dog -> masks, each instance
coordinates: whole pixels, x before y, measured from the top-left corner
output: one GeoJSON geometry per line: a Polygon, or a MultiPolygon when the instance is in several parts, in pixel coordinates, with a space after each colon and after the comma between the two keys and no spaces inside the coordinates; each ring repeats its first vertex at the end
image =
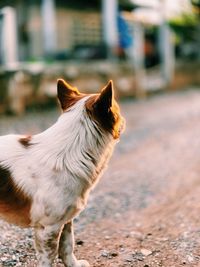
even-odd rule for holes
{"type": "Polygon", "coordinates": [[[115,145],[124,129],[125,121],[121,115],[120,110],[114,96],[113,82],[111,81],[103,88],[99,94],[84,94],[79,92],[77,88],[70,85],[63,79],[58,79],[57,84],[57,97],[63,112],[56,123],[46,130],[36,135],[6,135],[0,137],[0,217],[8,222],[24,227],[33,227],[34,231],[36,252],[39,267],[51,267],[55,257],[59,255],[65,267],[87,267],[91,265],[85,260],[77,260],[74,254],[73,218],[79,214],[85,207],[89,193],[98,181],[112,154],[115,145]]]}

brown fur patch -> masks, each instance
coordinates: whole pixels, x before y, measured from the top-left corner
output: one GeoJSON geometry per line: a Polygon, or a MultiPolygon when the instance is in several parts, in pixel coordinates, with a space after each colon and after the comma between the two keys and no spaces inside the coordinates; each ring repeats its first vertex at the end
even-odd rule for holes
{"type": "Polygon", "coordinates": [[[30,142],[32,138],[31,136],[26,136],[19,139],[20,144],[21,144],[26,148],[27,148],[32,144],[30,142]]]}
{"type": "Polygon", "coordinates": [[[115,139],[119,138],[120,134],[120,130],[122,122],[122,118],[120,114],[120,109],[116,101],[114,100],[112,106],[108,112],[103,112],[99,106],[99,108],[95,108],[95,104],[98,99],[99,95],[97,94],[98,95],[93,95],[87,100],[85,105],[86,107],[86,109],[89,115],[94,120],[105,130],[111,133],[115,139]]]}
{"type": "Polygon", "coordinates": [[[79,92],[77,88],[71,86],[64,81],[65,80],[59,79],[57,85],[57,91],[58,99],[60,103],[61,107],[63,111],[67,111],[67,110],[81,99],[87,95],[79,92]]]}
{"type": "Polygon", "coordinates": [[[69,97],[65,100],[65,104],[63,104],[63,108],[62,106],[63,111],[67,111],[68,109],[74,105],[80,100],[87,95],[81,94],[79,95],[78,95],[74,97],[69,97]]]}
{"type": "Polygon", "coordinates": [[[6,168],[0,166],[0,217],[4,218],[6,220],[11,223],[18,224],[22,226],[28,226],[30,223],[30,217],[29,215],[31,203],[30,199],[16,186],[11,176],[11,175],[10,171],[6,168]]]}

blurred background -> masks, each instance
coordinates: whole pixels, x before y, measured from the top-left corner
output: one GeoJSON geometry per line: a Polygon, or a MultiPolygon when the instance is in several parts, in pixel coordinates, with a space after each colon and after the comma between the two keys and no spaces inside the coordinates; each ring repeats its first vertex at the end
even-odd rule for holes
{"type": "Polygon", "coordinates": [[[200,59],[200,0],[194,0],[102,0],[84,1],[78,0],[0,0],[0,113],[11,112],[15,114],[23,114],[28,107],[51,102],[56,96],[56,79],[61,76],[82,90],[88,92],[96,92],[110,79],[114,80],[117,92],[120,97],[144,97],[154,91],[182,89],[191,84],[200,85],[199,63],[200,59]]]}

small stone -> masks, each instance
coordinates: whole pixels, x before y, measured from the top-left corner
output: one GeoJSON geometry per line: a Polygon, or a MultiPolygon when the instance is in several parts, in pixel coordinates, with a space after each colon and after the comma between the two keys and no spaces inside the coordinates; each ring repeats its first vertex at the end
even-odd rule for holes
{"type": "Polygon", "coordinates": [[[114,251],[109,254],[113,257],[117,257],[118,256],[118,252],[116,252],[114,251]]]}
{"type": "Polygon", "coordinates": [[[6,257],[1,257],[1,261],[3,262],[8,260],[8,258],[6,257]]]}
{"type": "Polygon", "coordinates": [[[152,233],[150,232],[146,234],[148,235],[146,236],[152,236],[152,233]]]}
{"type": "Polygon", "coordinates": [[[127,236],[125,237],[130,238],[128,237],[136,239],[140,241],[142,241],[144,238],[144,236],[141,232],[137,231],[132,231],[128,234],[127,235],[127,236]]]}
{"type": "Polygon", "coordinates": [[[130,256],[126,258],[125,261],[128,262],[132,262],[133,261],[132,256],[131,258],[130,256]]]}
{"type": "Polygon", "coordinates": [[[79,238],[76,242],[77,245],[81,245],[80,246],[84,244],[84,241],[83,240],[79,240],[79,238]]]}
{"type": "Polygon", "coordinates": [[[190,262],[190,263],[194,261],[194,258],[190,255],[188,255],[187,258],[188,262],[190,262]]]}
{"type": "Polygon", "coordinates": [[[138,261],[143,261],[144,259],[144,255],[140,252],[137,252],[133,253],[133,258],[138,261]]]}
{"type": "Polygon", "coordinates": [[[109,252],[105,250],[101,251],[101,256],[104,257],[108,257],[109,256],[109,252]]]}
{"type": "Polygon", "coordinates": [[[147,249],[141,249],[141,253],[145,256],[148,256],[152,254],[152,251],[151,251],[147,249]]]}
{"type": "Polygon", "coordinates": [[[117,218],[121,217],[121,214],[120,213],[116,213],[113,215],[117,218]]]}

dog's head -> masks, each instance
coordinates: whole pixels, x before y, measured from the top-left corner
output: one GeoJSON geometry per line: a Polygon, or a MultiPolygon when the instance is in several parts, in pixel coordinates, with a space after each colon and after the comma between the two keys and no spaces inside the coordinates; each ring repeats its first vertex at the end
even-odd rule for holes
{"type": "Polygon", "coordinates": [[[111,81],[103,88],[99,94],[84,94],[79,92],[78,89],[70,85],[62,79],[58,79],[57,88],[58,99],[62,108],[63,112],[67,111],[74,105],[79,101],[84,98],[86,99],[85,104],[85,108],[87,113],[89,117],[97,123],[103,130],[107,131],[112,134],[113,138],[115,139],[119,138],[121,134],[125,127],[125,120],[121,115],[119,106],[115,100],[114,95],[113,82],[111,81]]]}

